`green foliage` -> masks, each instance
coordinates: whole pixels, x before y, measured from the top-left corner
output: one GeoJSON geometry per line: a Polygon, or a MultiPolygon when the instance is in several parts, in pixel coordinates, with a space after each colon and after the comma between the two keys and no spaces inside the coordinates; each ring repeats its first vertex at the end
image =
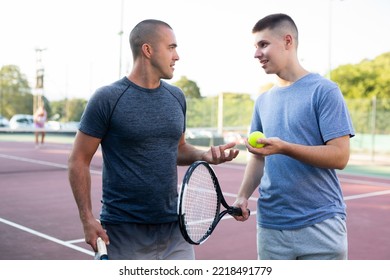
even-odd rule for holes
{"type": "Polygon", "coordinates": [[[347,100],[348,105],[354,125],[356,131],[360,133],[372,133],[375,129],[375,133],[390,133],[390,126],[389,122],[390,112],[390,52],[381,55],[372,60],[364,60],[358,64],[354,65],[350,64],[341,66],[332,71],[332,79],[339,84],[340,88],[347,100]]]}
{"type": "MultiPolygon", "coordinates": [[[[19,67],[12,65],[5,65],[0,70],[0,114],[9,119],[16,114],[33,114],[33,102],[34,97],[29,86],[28,81],[25,75],[21,73],[19,67]]],[[[74,99],[50,102],[44,95],[43,100],[47,111],[49,119],[57,114],[59,115],[61,121],[79,121],[86,105],[87,101],[83,99],[74,99]]]]}
{"type": "Polygon", "coordinates": [[[66,117],[65,121],[79,121],[81,118],[83,112],[87,103],[87,101],[83,99],[71,99],[66,103],[68,103],[66,107],[66,117]]]}
{"type": "Polygon", "coordinates": [[[225,127],[232,127],[249,126],[251,121],[254,102],[251,98],[249,94],[225,93],[223,94],[224,100],[224,107],[223,122],[225,127]]]}
{"type": "Polygon", "coordinates": [[[346,99],[355,130],[358,133],[371,134],[371,133],[380,134],[390,134],[390,111],[388,106],[390,99],[378,99],[374,97],[370,99],[369,98],[355,99],[346,99]]]}
{"type": "Polygon", "coordinates": [[[28,81],[25,75],[21,73],[19,67],[12,65],[5,65],[0,70],[0,114],[8,118],[12,117],[15,114],[33,114],[33,95],[31,94],[31,90],[28,84],[28,81]]]}
{"type": "Polygon", "coordinates": [[[194,98],[193,99],[189,98],[187,101],[187,127],[217,127],[217,114],[218,114],[217,110],[218,106],[217,99],[213,98],[204,98],[200,99],[194,98]]]}
{"type": "Polygon", "coordinates": [[[57,116],[58,120],[65,121],[66,119],[66,99],[62,99],[64,100],[57,101],[53,101],[51,102],[51,106],[53,114],[57,116]]]}
{"type": "Polygon", "coordinates": [[[332,79],[339,84],[341,90],[346,98],[371,98],[375,96],[378,98],[390,98],[390,51],[389,53],[385,53],[377,57],[373,60],[364,60],[358,64],[354,65],[350,64],[341,66],[332,71],[332,79]]]}
{"type": "MultiPolygon", "coordinates": [[[[223,93],[223,123],[224,127],[246,127],[250,124],[254,102],[251,98],[249,94],[227,93],[223,93]]],[[[218,123],[218,96],[199,99],[187,99],[187,127],[193,128],[198,127],[217,127],[218,123]]]]}
{"type": "Polygon", "coordinates": [[[196,82],[193,81],[188,79],[186,76],[182,76],[177,82],[173,83],[173,84],[181,89],[184,93],[187,99],[188,98],[201,98],[201,95],[200,90],[196,83],[196,82]]]}
{"type": "Polygon", "coordinates": [[[66,99],[58,101],[55,101],[51,102],[51,103],[53,114],[58,114],[60,118],[60,120],[64,122],[73,121],[80,121],[83,112],[87,103],[88,102],[84,99],[79,99],[76,98],[72,99],[66,99]]]}

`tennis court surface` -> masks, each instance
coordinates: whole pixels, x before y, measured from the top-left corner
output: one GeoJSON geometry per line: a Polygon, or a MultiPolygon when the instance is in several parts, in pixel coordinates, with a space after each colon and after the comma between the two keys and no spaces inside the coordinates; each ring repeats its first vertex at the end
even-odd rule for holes
{"type": "MultiPolygon", "coordinates": [[[[93,253],[88,245],[84,243],[82,229],[77,210],[67,178],[67,159],[72,145],[70,140],[58,140],[47,136],[47,143],[39,149],[35,148],[32,136],[24,136],[16,141],[0,136],[0,259],[7,260],[81,260],[93,258],[93,253]]],[[[384,165],[376,170],[381,170],[380,174],[367,174],[366,169],[361,166],[354,166],[340,173],[340,177],[348,211],[347,223],[349,235],[349,260],[390,260],[390,165],[384,165]]],[[[256,198],[250,200],[251,218],[242,224],[229,217],[221,221],[211,237],[203,244],[196,247],[196,257],[200,260],[247,260],[256,259],[256,198]]],[[[214,167],[228,203],[232,203],[243,176],[245,165],[241,163],[230,163],[214,167]]],[[[93,208],[97,218],[100,208],[101,182],[101,171],[102,159],[99,151],[91,163],[93,208]]],[[[179,167],[179,183],[187,167],[179,167]]]]}

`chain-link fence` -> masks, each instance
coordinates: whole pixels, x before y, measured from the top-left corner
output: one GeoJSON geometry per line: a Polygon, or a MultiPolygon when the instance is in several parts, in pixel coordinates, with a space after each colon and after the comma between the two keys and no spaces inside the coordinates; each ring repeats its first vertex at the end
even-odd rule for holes
{"type": "Polygon", "coordinates": [[[378,99],[374,97],[370,99],[348,99],[346,100],[353,122],[356,134],[356,136],[351,139],[351,148],[353,152],[369,153],[373,158],[377,155],[386,155],[390,156],[390,99],[378,99]]]}

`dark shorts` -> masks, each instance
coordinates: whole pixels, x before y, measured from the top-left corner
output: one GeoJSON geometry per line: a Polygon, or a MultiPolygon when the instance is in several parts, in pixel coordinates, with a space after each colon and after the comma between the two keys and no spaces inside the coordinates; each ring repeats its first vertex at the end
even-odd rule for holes
{"type": "Polygon", "coordinates": [[[110,244],[107,248],[109,259],[115,260],[191,260],[195,259],[193,246],[185,241],[181,234],[178,223],[177,221],[172,223],[167,223],[154,225],[134,224],[105,224],[103,225],[110,239],[110,244]]]}

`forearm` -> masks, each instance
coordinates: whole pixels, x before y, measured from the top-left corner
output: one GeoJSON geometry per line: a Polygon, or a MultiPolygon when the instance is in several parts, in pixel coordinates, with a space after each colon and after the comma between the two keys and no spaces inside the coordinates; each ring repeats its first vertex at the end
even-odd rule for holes
{"type": "Polygon", "coordinates": [[[284,154],[302,162],[318,167],[322,168],[339,169],[344,169],[349,159],[349,138],[348,141],[343,141],[343,145],[339,145],[341,141],[335,141],[338,143],[333,142],[326,145],[314,146],[307,146],[295,144],[287,143],[283,149],[283,154],[284,154]]]}
{"type": "Polygon", "coordinates": [[[91,180],[90,176],[89,167],[82,164],[77,163],[70,161],[69,164],[69,170],[68,172],[69,180],[72,190],[79,212],[80,218],[83,224],[94,215],[92,213],[91,192],[91,180]]]}
{"type": "Polygon", "coordinates": [[[253,193],[258,187],[262,178],[264,170],[264,159],[262,156],[252,155],[251,156],[245,170],[243,180],[237,195],[237,198],[243,198],[247,200],[250,198],[253,193]]]}
{"type": "Polygon", "coordinates": [[[181,143],[178,148],[178,152],[177,165],[182,166],[189,165],[198,160],[203,160],[203,158],[204,154],[208,151],[199,149],[190,144],[186,143],[181,143]]]}

